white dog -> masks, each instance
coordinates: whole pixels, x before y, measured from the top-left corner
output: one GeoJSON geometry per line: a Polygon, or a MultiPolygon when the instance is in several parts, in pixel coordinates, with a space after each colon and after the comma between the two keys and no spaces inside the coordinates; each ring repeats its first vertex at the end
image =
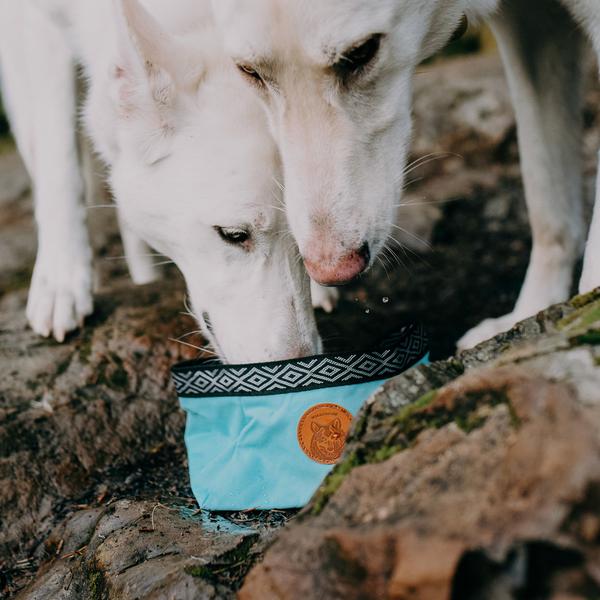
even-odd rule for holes
{"type": "MultiPolygon", "coordinates": [[[[411,84],[416,66],[446,43],[464,17],[488,19],[498,39],[516,109],[527,202],[533,231],[533,250],[525,282],[513,313],[486,321],[463,337],[459,345],[467,347],[491,336],[552,303],[568,298],[575,263],[583,252],[585,236],[581,204],[582,189],[580,96],[582,46],[587,33],[600,56],[600,0],[329,0],[211,0],[228,51],[243,75],[264,101],[282,156],[286,188],[285,200],[291,227],[311,278],[324,284],[345,283],[367,268],[388,239],[403,186],[403,172],[411,131],[411,84]]],[[[583,293],[600,284],[600,201],[597,201],[589,237],[580,288],[583,293]]]]}
{"type": "MultiPolygon", "coordinates": [[[[143,7],[135,0],[37,0],[0,0],[0,64],[5,102],[18,145],[33,180],[39,245],[26,312],[34,331],[61,341],[92,312],[91,252],[85,223],[84,188],[76,137],[77,114],[74,63],[81,63],[90,85],[83,117],[96,149],[110,168],[110,180],[118,207],[126,255],[133,279],[139,284],[152,280],[155,275],[145,242],[175,261],[185,276],[194,310],[205,332],[221,356],[229,362],[247,362],[295,357],[320,352],[321,345],[310,304],[309,282],[292,239],[286,235],[287,224],[281,201],[279,158],[260,105],[241,80],[216,39],[208,2],[146,0],[143,7]]],[[[332,297],[320,289],[316,303],[328,303],[332,297]]]]}

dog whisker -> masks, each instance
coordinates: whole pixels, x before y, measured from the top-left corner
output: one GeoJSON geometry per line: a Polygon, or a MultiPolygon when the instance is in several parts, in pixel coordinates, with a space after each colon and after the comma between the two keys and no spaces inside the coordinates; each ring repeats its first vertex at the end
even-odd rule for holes
{"type": "Polygon", "coordinates": [[[175,264],[175,262],[171,260],[167,260],[163,261],[156,263],[153,264],[154,267],[157,267],[170,264],[175,264]]]}
{"type": "Polygon", "coordinates": [[[382,251],[382,255],[385,257],[389,264],[392,272],[398,267],[402,267],[404,266],[402,262],[397,255],[392,252],[390,248],[386,244],[382,251]]]}
{"type": "Polygon", "coordinates": [[[147,254],[141,254],[131,255],[128,257],[124,255],[122,256],[115,256],[103,257],[103,260],[125,260],[128,258],[167,258],[164,254],[158,253],[151,253],[147,254]]]}
{"type": "Polygon", "coordinates": [[[211,354],[215,356],[217,356],[217,354],[212,350],[206,347],[199,346],[174,338],[168,338],[170,342],[171,341],[175,343],[181,344],[185,346],[193,348],[203,353],[211,354]]]}
{"type": "Polygon", "coordinates": [[[442,158],[451,154],[450,152],[433,152],[422,156],[407,164],[404,170],[405,174],[409,169],[413,169],[419,166],[425,162],[428,162],[432,160],[438,160],[442,158]]]}
{"type": "Polygon", "coordinates": [[[394,208],[415,207],[433,205],[439,205],[448,204],[453,202],[457,202],[458,200],[454,198],[444,200],[436,201],[421,201],[417,200],[410,202],[402,203],[394,205],[394,208]]]}
{"type": "Polygon", "coordinates": [[[390,223],[391,226],[401,231],[407,235],[420,243],[424,245],[428,248],[431,249],[431,245],[428,241],[409,231],[396,224],[390,223]]]}
{"type": "Polygon", "coordinates": [[[395,182],[398,183],[409,174],[418,168],[435,161],[444,158],[451,156],[462,158],[461,156],[455,153],[451,152],[442,152],[440,153],[431,153],[420,158],[407,165],[403,171],[400,176],[395,182]]]}
{"type": "Polygon", "coordinates": [[[387,269],[387,267],[384,261],[383,262],[382,254],[379,254],[376,259],[382,267],[383,268],[387,278],[390,279],[390,275],[387,269]]]}
{"type": "Polygon", "coordinates": [[[195,314],[189,303],[189,299],[187,295],[184,294],[183,300],[184,308],[186,309],[182,314],[189,316],[195,320],[196,322],[200,322],[198,318],[195,314]]]}
{"type": "Polygon", "coordinates": [[[402,243],[390,234],[387,240],[393,242],[403,249],[404,252],[408,259],[407,252],[414,256],[429,268],[432,268],[431,264],[421,255],[416,252],[409,247],[402,243]]]}
{"type": "Polygon", "coordinates": [[[196,334],[202,334],[202,331],[200,330],[194,330],[183,334],[177,338],[175,339],[180,340],[183,338],[196,334]]]}
{"type": "Polygon", "coordinates": [[[280,211],[280,212],[284,213],[286,212],[285,209],[279,206],[269,205],[267,205],[268,208],[272,208],[272,209],[280,211]]]}
{"type": "Polygon", "coordinates": [[[281,183],[275,176],[271,176],[273,181],[282,192],[285,191],[285,187],[283,183],[281,183]]]}
{"type": "Polygon", "coordinates": [[[426,178],[424,177],[419,177],[404,181],[403,186],[404,189],[406,189],[412,185],[419,182],[424,180],[426,178]]]}
{"type": "MultiPolygon", "coordinates": [[[[389,246],[387,246],[387,250],[396,261],[398,265],[402,267],[412,276],[412,272],[409,265],[403,261],[399,254],[395,250],[389,246]]],[[[403,247],[401,247],[404,253],[408,262],[409,258],[403,247]]]]}
{"type": "Polygon", "coordinates": [[[199,346],[174,338],[168,338],[169,340],[170,341],[181,344],[186,346],[191,347],[200,351],[203,351],[203,347],[199,346]]]}

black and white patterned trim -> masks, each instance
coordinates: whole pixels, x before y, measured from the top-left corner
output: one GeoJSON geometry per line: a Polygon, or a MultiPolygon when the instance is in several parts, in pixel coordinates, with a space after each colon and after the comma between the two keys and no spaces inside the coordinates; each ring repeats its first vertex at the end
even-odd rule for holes
{"type": "Polygon", "coordinates": [[[428,353],[428,338],[422,324],[405,326],[393,339],[393,344],[387,343],[379,349],[367,352],[332,354],[327,354],[291,360],[265,363],[236,365],[224,365],[216,361],[189,361],[177,364],[172,369],[172,376],[179,397],[249,396],[298,392],[313,389],[361,383],[391,377],[401,373],[421,360],[428,353]]]}

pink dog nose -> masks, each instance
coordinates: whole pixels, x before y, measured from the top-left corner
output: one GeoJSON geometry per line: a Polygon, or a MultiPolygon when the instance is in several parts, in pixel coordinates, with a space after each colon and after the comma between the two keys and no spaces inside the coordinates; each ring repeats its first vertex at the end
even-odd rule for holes
{"type": "Polygon", "coordinates": [[[368,243],[366,243],[358,249],[350,252],[338,259],[314,255],[305,256],[304,261],[305,266],[311,278],[320,284],[328,286],[343,285],[353,280],[364,271],[368,267],[370,259],[370,252],[368,243]]]}

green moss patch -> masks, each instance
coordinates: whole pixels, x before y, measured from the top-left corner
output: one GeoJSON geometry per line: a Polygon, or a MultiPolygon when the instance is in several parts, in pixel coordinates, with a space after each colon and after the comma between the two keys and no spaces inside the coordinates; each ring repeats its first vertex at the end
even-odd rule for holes
{"type": "Polygon", "coordinates": [[[186,573],[194,577],[201,578],[205,580],[209,580],[209,581],[213,579],[213,572],[208,566],[204,565],[199,565],[197,566],[189,566],[184,569],[186,573]]]}
{"type": "Polygon", "coordinates": [[[586,345],[596,346],[600,345],[600,329],[598,330],[591,330],[582,334],[574,336],[570,339],[571,345],[575,346],[579,346],[586,345]]]}
{"type": "Polygon", "coordinates": [[[383,446],[373,453],[372,457],[370,462],[375,463],[379,463],[383,462],[387,460],[402,450],[404,448],[398,445],[396,446],[383,446]]]}
{"type": "Polygon", "coordinates": [[[104,574],[99,570],[94,563],[87,572],[86,584],[87,586],[87,597],[90,600],[106,600],[108,597],[108,590],[104,574]]]}
{"type": "Polygon", "coordinates": [[[401,409],[398,414],[383,422],[382,427],[389,431],[384,443],[375,448],[363,447],[355,450],[341,463],[330,474],[314,496],[310,509],[312,515],[320,514],[333,494],[338,490],[349,473],[357,466],[380,463],[412,446],[419,435],[427,429],[439,429],[454,422],[464,433],[469,433],[483,426],[491,414],[494,407],[501,405],[507,405],[510,412],[512,425],[516,428],[520,425],[520,421],[513,409],[505,389],[469,392],[457,398],[451,406],[437,401],[439,390],[431,390],[409,405],[401,409]]]}
{"type": "Polygon", "coordinates": [[[573,308],[578,309],[582,308],[592,303],[597,300],[600,300],[600,290],[593,290],[593,291],[573,297],[569,303],[573,308]]]}
{"type": "Polygon", "coordinates": [[[310,512],[314,515],[320,514],[332,495],[337,491],[348,474],[354,468],[363,464],[357,453],[353,452],[342,462],[338,465],[326,479],[314,496],[310,512]]]}
{"type": "Polygon", "coordinates": [[[238,589],[246,575],[257,559],[257,554],[252,552],[258,537],[257,535],[249,535],[244,537],[236,547],[220,556],[209,564],[189,566],[185,568],[185,572],[193,577],[197,577],[214,584],[222,584],[233,589],[238,589]]]}
{"type": "Polygon", "coordinates": [[[430,405],[436,398],[438,391],[436,390],[431,390],[419,398],[414,402],[403,408],[400,411],[393,419],[393,423],[401,424],[406,423],[409,419],[422,410],[430,405]]]}
{"type": "Polygon", "coordinates": [[[403,449],[410,447],[419,434],[428,429],[438,429],[454,422],[460,429],[468,433],[482,426],[486,421],[490,413],[489,409],[502,404],[509,404],[508,398],[504,390],[485,390],[475,392],[470,392],[459,398],[454,406],[449,407],[442,403],[435,403],[437,392],[431,392],[422,397],[414,404],[403,410],[395,419],[395,424],[388,437],[388,441],[392,437],[397,440],[397,445],[403,449]]]}
{"type": "Polygon", "coordinates": [[[584,332],[594,326],[600,327],[600,298],[590,303],[586,303],[572,313],[560,320],[557,325],[560,330],[578,332],[584,332]]]}

